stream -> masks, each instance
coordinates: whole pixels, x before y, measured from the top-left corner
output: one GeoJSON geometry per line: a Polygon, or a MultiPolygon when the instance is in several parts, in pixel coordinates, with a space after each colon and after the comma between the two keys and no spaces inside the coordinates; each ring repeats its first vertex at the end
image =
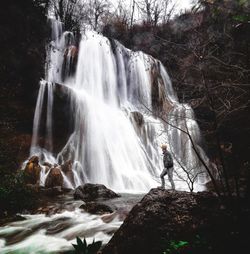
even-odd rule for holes
{"type": "Polygon", "coordinates": [[[0,254],[10,253],[21,254],[63,253],[73,249],[72,243],[76,243],[76,237],[84,238],[85,237],[88,243],[94,241],[101,241],[105,245],[109,241],[114,233],[121,225],[127,214],[137,202],[139,202],[144,194],[136,194],[120,193],[121,197],[100,202],[109,206],[116,211],[112,216],[100,215],[94,215],[87,213],[79,207],[83,204],[83,201],[73,199],[72,193],[64,195],[47,200],[46,205],[38,208],[31,214],[19,214],[19,220],[0,225],[0,254]]]}

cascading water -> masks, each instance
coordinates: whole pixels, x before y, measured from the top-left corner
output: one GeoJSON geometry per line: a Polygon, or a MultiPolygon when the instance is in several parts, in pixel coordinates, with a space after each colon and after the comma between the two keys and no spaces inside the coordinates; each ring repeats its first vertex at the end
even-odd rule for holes
{"type": "MultiPolygon", "coordinates": [[[[173,153],[175,161],[176,181],[178,176],[183,175],[182,168],[188,168],[198,172],[202,172],[202,167],[193,151],[191,142],[182,130],[188,130],[198,147],[200,138],[199,127],[195,121],[192,109],[187,105],[179,103],[166,70],[160,62],[141,52],[133,52],[127,49],[118,42],[111,41],[99,34],[89,31],[82,35],[78,56],[77,66],[75,75],[71,74],[70,68],[77,51],[73,34],[68,32],[63,33],[61,23],[54,20],[52,24],[52,42],[48,51],[48,63],[46,81],[41,81],[34,119],[33,136],[31,150],[31,155],[37,154],[43,161],[61,165],[68,161],[72,161],[73,177],[69,178],[62,172],[65,186],[72,188],[87,182],[104,184],[112,189],[122,191],[146,191],[153,187],[159,185],[159,176],[163,168],[160,147],[161,143],[167,143],[173,153]],[[53,125],[53,95],[55,82],[66,87],[71,99],[74,124],[74,130],[61,152],[56,155],[53,152],[53,137],[52,133],[53,125]],[[42,148],[39,144],[40,126],[45,100],[47,103],[46,112],[46,143],[42,148]],[[163,117],[171,124],[168,125],[155,115],[160,112],[164,112],[163,117]],[[47,91],[47,100],[44,99],[47,91]]],[[[186,188],[183,182],[184,175],[176,184],[178,189],[186,188]]],[[[40,183],[44,183],[47,175],[42,170],[40,183]]],[[[205,160],[207,160],[202,148],[198,148],[205,160]]],[[[196,178],[201,180],[201,174],[196,178]]]]}
{"type": "MultiPolygon", "coordinates": [[[[37,101],[34,118],[33,133],[30,155],[38,155],[40,165],[40,185],[44,186],[53,168],[59,169],[63,178],[63,187],[72,188],[87,182],[102,183],[114,190],[122,192],[144,192],[160,184],[159,177],[163,167],[160,145],[166,142],[174,158],[174,178],[177,189],[187,189],[187,172],[197,183],[206,181],[206,175],[202,175],[203,168],[192,148],[193,142],[204,161],[208,160],[200,145],[200,133],[199,128],[195,120],[193,111],[189,105],[179,103],[166,70],[160,62],[141,52],[133,52],[127,49],[118,42],[110,40],[97,33],[89,31],[82,35],[80,46],[78,51],[73,33],[63,31],[61,23],[55,20],[51,20],[52,28],[52,41],[47,49],[47,60],[45,80],[41,81],[37,101]],[[58,86],[66,92],[71,102],[71,119],[74,123],[74,128],[62,150],[56,155],[54,151],[55,140],[53,136],[55,124],[53,116],[54,106],[54,96],[58,86]],[[64,170],[65,165],[70,166],[72,174],[64,170]],[[192,138],[192,142],[188,137],[187,132],[192,138]],[[76,71],[74,68],[77,61],[76,71]]],[[[22,216],[24,220],[10,223],[0,228],[0,253],[61,253],[71,249],[76,237],[86,237],[87,241],[102,240],[105,245],[112,235],[120,226],[124,218],[120,216],[124,207],[129,210],[141,199],[143,195],[123,194],[121,198],[109,200],[109,205],[113,202],[114,207],[119,208],[112,214],[113,219],[107,223],[101,215],[91,215],[80,209],[82,202],[74,200],[71,194],[54,197],[47,205],[38,209],[35,215],[27,214],[22,216]],[[52,214],[44,215],[51,209],[52,214]]],[[[203,185],[196,184],[196,190],[200,190],[203,185]]]]}

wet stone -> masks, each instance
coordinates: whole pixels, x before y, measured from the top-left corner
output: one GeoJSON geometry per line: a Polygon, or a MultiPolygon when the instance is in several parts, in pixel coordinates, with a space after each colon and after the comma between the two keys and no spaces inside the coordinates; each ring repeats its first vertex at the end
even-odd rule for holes
{"type": "Polygon", "coordinates": [[[79,207],[87,212],[91,214],[96,214],[103,215],[101,214],[111,213],[113,212],[112,208],[107,205],[101,203],[93,202],[88,202],[83,204],[79,207]]]}
{"type": "Polygon", "coordinates": [[[98,199],[111,199],[116,198],[121,196],[117,194],[113,191],[109,189],[105,186],[101,184],[91,184],[90,183],[77,187],[74,193],[74,198],[76,199],[80,199],[84,201],[92,201],[98,199]]]}

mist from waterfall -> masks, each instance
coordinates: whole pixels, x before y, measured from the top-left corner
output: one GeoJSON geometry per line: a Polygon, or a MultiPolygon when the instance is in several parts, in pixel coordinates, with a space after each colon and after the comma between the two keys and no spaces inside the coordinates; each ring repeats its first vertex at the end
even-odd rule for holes
{"type": "MultiPolygon", "coordinates": [[[[203,168],[193,151],[191,142],[185,133],[171,126],[176,126],[181,129],[188,130],[206,162],[208,158],[200,147],[200,133],[199,128],[194,118],[194,113],[189,105],[179,103],[166,70],[160,62],[152,57],[141,52],[132,52],[116,41],[111,41],[105,37],[92,31],[85,32],[82,36],[78,52],[78,59],[75,75],[70,75],[70,68],[72,61],[72,56],[75,52],[75,42],[74,35],[69,32],[63,32],[61,23],[52,19],[52,40],[47,50],[47,61],[45,81],[41,82],[35,111],[32,142],[30,154],[39,156],[42,162],[48,162],[61,165],[70,160],[73,164],[73,178],[69,179],[63,174],[65,187],[74,188],[81,184],[88,182],[105,184],[109,188],[119,191],[146,191],[161,184],[159,176],[163,168],[160,144],[166,143],[174,156],[175,177],[177,189],[187,189],[183,167],[198,173],[203,172],[203,168]],[[71,102],[71,112],[74,123],[74,129],[65,145],[59,153],[55,154],[53,150],[53,107],[55,84],[60,84],[68,89],[71,102]],[[46,108],[46,143],[42,148],[39,144],[42,114],[46,108]],[[169,125],[157,117],[158,112],[163,113],[163,118],[172,125],[169,125]]],[[[44,184],[47,175],[42,169],[40,184],[44,184]]],[[[197,178],[198,182],[206,180],[205,174],[199,174],[197,178]]],[[[203,187],[197,185],[197,189],[203,187]]]]}

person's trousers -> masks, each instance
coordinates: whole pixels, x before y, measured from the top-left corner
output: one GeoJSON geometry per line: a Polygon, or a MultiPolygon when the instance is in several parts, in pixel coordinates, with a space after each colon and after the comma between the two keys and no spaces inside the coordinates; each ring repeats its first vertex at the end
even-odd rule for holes
{"type": "Polygon", "coordinates": [[[165,188],[165,178],[164,180],[165,175],[168,175],[168,178],[171,184],[173,190],[174,188],[175,190],[175,185],[173,179],[173,169],[174,171],[173,167],[169,168],[164,168],[160,176],[162,184],[162,188],[165,188]]]}

